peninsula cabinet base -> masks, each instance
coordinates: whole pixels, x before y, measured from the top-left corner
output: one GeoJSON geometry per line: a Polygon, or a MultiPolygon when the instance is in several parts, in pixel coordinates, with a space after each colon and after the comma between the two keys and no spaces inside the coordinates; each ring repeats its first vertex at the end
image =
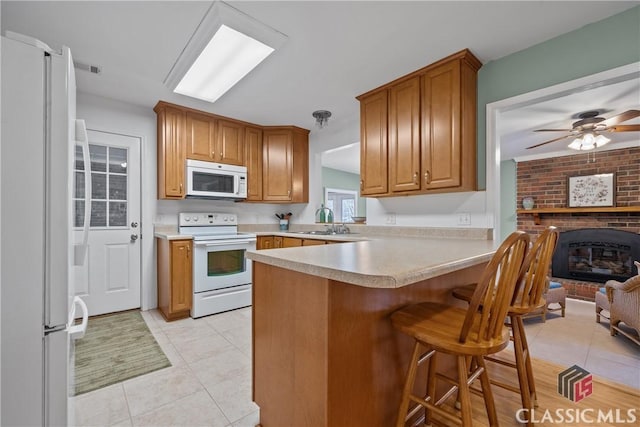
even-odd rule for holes
{"type": "Polygon", "coordinates": [[[405,375],[413,345],[412,339],[394,330],[389,317],[392,312],[409,303],[428,300],[457,304],[450,295],[451,288],[477,281],[483,271],[485,263],[399,288],[389,289],[362,287],[280,268],[254,261],[253,266],[253,399],[260,408],[260,427],[387,427],[395,425],[405,375]]]}

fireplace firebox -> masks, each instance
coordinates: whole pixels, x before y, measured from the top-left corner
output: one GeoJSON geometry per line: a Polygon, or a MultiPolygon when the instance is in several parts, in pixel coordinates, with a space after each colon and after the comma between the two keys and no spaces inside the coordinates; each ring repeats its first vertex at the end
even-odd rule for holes
{"type": "Polygon", "coordinates": [[[597,228],[579,229],[561,232],[559,238],[552,262],[552,277],[603,283],[610,279],[624,281],[635,275],[633,260],[640,260],[640,234],[615,229],[597,228]]]}

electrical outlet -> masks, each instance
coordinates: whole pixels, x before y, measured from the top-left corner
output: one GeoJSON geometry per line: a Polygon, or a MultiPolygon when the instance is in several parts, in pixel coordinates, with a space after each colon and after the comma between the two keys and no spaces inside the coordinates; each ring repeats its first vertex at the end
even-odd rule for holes
{"type": "Polygon", "coordinates": [[[470,214],[468,213],[459,213],[458,216],[458,225],[470,225],[471,223],[470,214]]]}
{"type": "Polygon", "coordinates": [[[396,224],[396,214],[394,213],[389,213],[386,215],[386,219],[385,223],[391,225],[396,224]]]}

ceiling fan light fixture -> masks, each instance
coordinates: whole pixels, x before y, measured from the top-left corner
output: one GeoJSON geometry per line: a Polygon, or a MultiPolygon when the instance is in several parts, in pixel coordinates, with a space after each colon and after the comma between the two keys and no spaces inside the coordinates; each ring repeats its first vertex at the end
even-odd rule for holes
{"type": "Polygon", "coordinates": [[[591,150],[599,147],[603,146],[611,141],[610,139],[601,134],[595,135],[592,133],[586,133],[581,137],[579,137],[573,140],[568,146],[568,148],[581,151],[591,150]]]}
{"type": "Polygon", "coordinates": [[[596,147],[600,147],[605,145],[611,141],[611,140],[603,135],[599,134],[595,139],[595,143],[596,147]]]}

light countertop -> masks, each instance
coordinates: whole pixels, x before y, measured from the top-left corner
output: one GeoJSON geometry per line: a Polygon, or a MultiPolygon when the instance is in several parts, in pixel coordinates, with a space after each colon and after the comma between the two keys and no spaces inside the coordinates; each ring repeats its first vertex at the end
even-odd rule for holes
{"type": "MultiPolygon", "coordinates": [[[[344,241],[344,243],[249,251],[247,256],[254,261],[339,281],[372,288],[397,288],[486,262],[490,260],[496,248],[493,240],[480,239],[485,231],[452,231],[432,229],[436,231],[416,229],[417,236],[402,236],[387,234],[354,233],[350,234],[318,235],[303,234],[295,231],[243,230],[253,232],[258,236],[276,236],[337,241],[344,241]],[[439,233],[443,233],[454,237],[442,237],[439,233]],[[474,237],[465,238],[464,233],[474,237]]],[[[180,234],[176,226],[155,226],[154,237],[171,240],[190,239],[190,235],[180,234]]]]}
{"type": "MultiPolygon", "coordinates": [[[[361,240],[337,244],[249,251],[247,256],[254,261],[308,274],[366,287],[379,288],[397,288],[489,261],[495,250],[493,240],[370,236],[361,235],[357,237],[361,240]]],[[[313,236],[327,240],[335,240],[336,235],[328,236],[313,236]]],[[[293,233],[287,235],[306,236],[293,233]]],[[[358,235],[346,235],[354,238],[358,235]]]]}

